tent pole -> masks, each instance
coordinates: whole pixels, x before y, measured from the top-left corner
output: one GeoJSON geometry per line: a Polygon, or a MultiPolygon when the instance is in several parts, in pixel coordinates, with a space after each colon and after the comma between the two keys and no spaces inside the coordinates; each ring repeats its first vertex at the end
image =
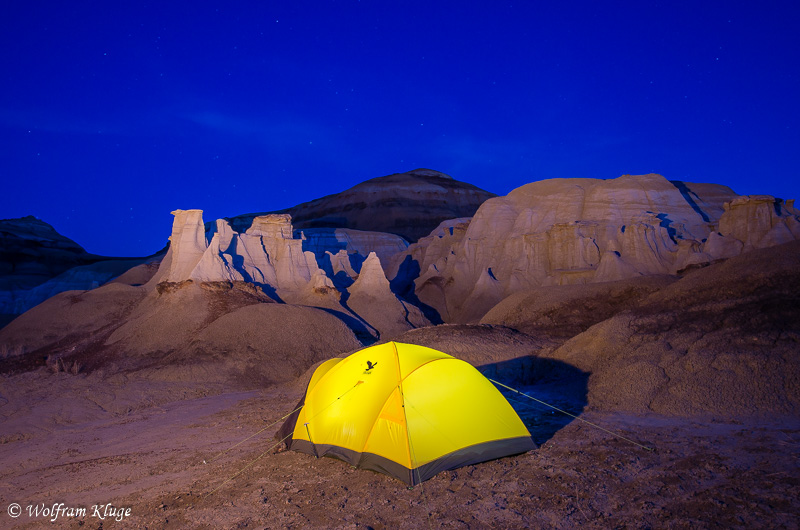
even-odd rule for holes
{"type": "Polygon", "coordinates": [[[318,454],[317,453],[316,447],[311,437],[310,432],[308,426],[309,422],[305,423],[304,423],[308,436],[309,440],[311,443],[315,458],[319,458],[318,454]]]}

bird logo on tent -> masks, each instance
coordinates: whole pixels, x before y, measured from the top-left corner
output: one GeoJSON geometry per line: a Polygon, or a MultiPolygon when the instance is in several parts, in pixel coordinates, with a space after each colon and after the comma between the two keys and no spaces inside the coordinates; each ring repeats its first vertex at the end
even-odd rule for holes
{"type": "Polygon", "coordinates": [[[377,362],[373,364],[371,361],[367,360],[366,362],[367,366],[365,373],[367,373],[373,369],[378,364],[377,362]]]}

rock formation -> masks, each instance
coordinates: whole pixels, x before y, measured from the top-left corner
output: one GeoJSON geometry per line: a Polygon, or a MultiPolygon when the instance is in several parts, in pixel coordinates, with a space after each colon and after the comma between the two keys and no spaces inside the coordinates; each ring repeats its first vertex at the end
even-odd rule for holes
{"type": "MultiPolygon", "coordinates": [[[[335,276],[343,273],[343,275],[351,280],[356,278],[357,274],[353,266],[352,254],[350,254],[345,250],[339,250],[336,254],[326,251],[326,260],[329,264],[332,275],[335,276]]],[[[361,266],[359,262],[359,270],[361,266]]]]}
{"type": "MultiPolygon", "coordinates": [[[[326,196],[282,211],[291,215],[296,229],[327,228],[342,228],[396,234],[411,242],[430,233],[440,222],[453,218],[471,216],[483,202],[495,195],[472,185],[458,181],[443,173],[427,169],[417,169],[412,171],[375,178],[368,180],[340,193],[326,196]]],[[[248,214],[230,218],[233,230],[242,231],[248,227],[254,218],[263,214],[248,214]]]]}
{"type": "Polygon", "coordinates": [[[534,385],[546,395],[547,381],[558,381],[553,395],[572,395],[594,412],[655,413],[663,417],[710,418],[717,423],[728,417],[743,422],[750,416],[771,422],[793,421],[800,413],[800,292],[800,240],[757,250],[678,275],[641,276],[624,280],[580,285],[543,286],[516,292],[491,309],[479,324],[455,324],[411,330],[394,340],[439,348],[479,366],[490,378],[495,370],[519,386],[534,385]]]}
{"type": "MultiPolygon", "coordinates": [[[[362,263],[357,259],[358,273],[347,249],[356,246],[363,250],[372,241],[385,251],[388,245],[395,250],[407,247],[405,241],[396,236],[348,230],[343,232],[345,247],[334,254],[327,250],[318,260],[313,251],[303,250],[308,241],[304,234],[293,229],[291,216],[287,214],[269,214],[256,217],[245,233],[237,233],[225,219],[218,219],[208,244],[200,210],[178,210],[173,213],[172,245],[158,272],[149,285],[150,289],[158,288],[162,292],[190,282],[202,284],[251,284],[276,301],[324,308],[339,313],[359,331],[377,335],[396,334],[417,326],[431,324],[416,308],[400,300],[392,292],[376,252],[370,252],[362,263]]],[[[319,251],[327,245],[318,238],[312,247],[319,251]]]]}
{"type": "Polygon", "coordinates": [[[800,238],[800,214],[794,207],[794,199],[785,203],[781,200],[767,195],[755,195],[738,197],[724,205],[725,211],[720,218],[718,230],[720,236],[729,240],[735,240],[742,245],[742,251],[770,247],[800,238]]]}
{"type": "Polygon", "coordinates": [[[334,254],[342,250],[349,254],[358,254],[362,260],[368,256],[370,252],[374,252],[380,259],[382,263],[386,263],[395,255],[407,249],[409,244],[402,237],[389,233],[357,230],[342,228],[313,228],[302,230],[301,236],[304,240],[303,250],[312,251],[319,259],[327,252],[334,254]]]}
{"type": "Polygon", "coordinates": [[[393,336],[413,328],[431,324],[415,306],[400,300],[391,290],[390,284],[385,275],[379,259],[375,253],[370,253],[362,265],[360,273],[354,283],[348,288],[347,305],[352,311],[359,315],[373,327],[381,331],[382,335],[393,336]]]}
{"type": "MultiPolygon", "coordinates": [[[[800,298],[797,287],[800,283],[800,241],[793,241],[762,250],[756,250],[690,273],[611,316],[603,315],[600,322],[573,337],[544,356],[565,362],[591,374],[589,381],[590,406],[604,410],[645,411],[671,415],[726,414],[743,418],[754,414],[772,418],[782,415],[794,417],[800,412],[800,375],[797,362],[800,340],[800,298]]],[[[525,311],[530,317],[538,311],[528,303],[525,311]]],[[[494,315],[505,313],[508,322],[508,306],[494,315]]]]}
{"type": "Polygon", "coordinates": [[[278,298],[302,291],[314,277],[321,273],[312,252],[304,252],[302,248],[303,240],[293,238],[291,217],[285,214],[270,214],[255,218],[251,227],[244,234],[236,233],[225,219],[218,219],[211,240],[207,243],[201,210],[175,210],[170,252],[162,267],[169,272],[158,271],[159,281],[178,283],[190,280],[200,282],[248,282],[264,287],[278,298]]]}
{"type": "Polygon", "coordinates": [[[670,274],[736,255],[749,249],[773,245],[799,238],[800,222],[792,201],[786,204],[769,196],[740,197],[724,186],[669,181],[658,174],[638,176],[627,175],[613,180],[581,179],[555,179],[532,183],[512,191],[509,195],[485,201],[469,224],[464,220],[441,225],[436,231],[393,259],[390,276],[399,283],[417,263],[419,274],[415,281],[415,291],[420,301],[435,308],[445,321],[462,322],[477,320],[495,303],[513,292],[542,285],[559,285],[620,280],[641,275],[670,274]]]}
{"type": "Polygon", "coordinates": [[[208,245],[205,236],[205,231],[202,219],[202,210],[176,210],[171,212],[174,217],[171,237],[169,237],[171,258],[166,280],[172,282],[178,282],[189,278],[193,270],[202,257],[208,245]]]}
{"type": "MultiPolygon", "coordinates": [[[[326,357],[427,325],[405,336],[444,341],[448,351],[468,355],[475,362],[501,363],[493,373],[519,372],[533,376],[551,361],[573,366],[589,379],[590,407],[683,414],[775,411],[796,415],[800,404],[792,355],[797,351],[797,259],[800,242],[777,243],[800,236],[800,220],[794,204],[765,196],[739,197],[723,186],[670,182],[655,174],[604,181],[583,179],[538,182],[486,202],[473,218],[444,220],[432,233],[395,255],[391,245],[402,246],[400,237],[332,228],[319,238],[295,229],[288,213],[257,216],[242,231],[220,219],[207,231],[200,210],[175,211],[170,248],[152,278],[155,261],[136,267],[112,282],[90,290],[59,293],[0,330],[6,372],[32,370],[46,362],[69,361],[77,373],[131,374],[159,381],[206,383],[224,380],[251,387],[289,379],[326,357]],[[435,308],[449,322],[481,320],[482,325],[431,326],[420,300],[435,308]],[[366,249],[373,244],[387,250],[388,260],[366,249]]],[[[82,272],[103,262],[68,269],[61,284],[82,280],[82,272]]]]}
{"type": "MultiPolygon", "coordinates": [[[[387,270],[387,275],[391,280],[394,292],[409,298],[415,298],[415,281],[419,278],[422,271],[437,273],[445,268],[447,260],[453,249],[462,239],[469,225],[470,218],[458,218],[444,221],[428,236],[420,239],[418,243],[411,245],[406,252],[399,253],[393,256],[387,270]]],[[[444,285],[432,276],[428,286],[427,295],[428,303],[438,309],[441,318],[448,321],[447,307],[444,301],[444,285]]]]}

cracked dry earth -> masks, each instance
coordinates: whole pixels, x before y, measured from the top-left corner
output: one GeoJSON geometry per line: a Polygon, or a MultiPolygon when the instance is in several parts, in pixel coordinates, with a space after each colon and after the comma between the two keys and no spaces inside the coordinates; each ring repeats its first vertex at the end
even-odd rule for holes
{"type": "Polygon", "coordinates": [[[800,511],[800,420],[770,422],[588,412],[580,416],[654,449],[650,452],[575,419],[549,435],[536,451],[442,473],[414,489],[384,475],[356,469],[338,460],[271,450],[277,420],[293,408],[301,393],[295,384],[265,390],[207,395],[183,387],[151,389],[147,402],[114,413],[86,397],[101,390],[120,404],[148,392],[143,382],[101,383],[79,376],[45,374],[44,370],[3,379],[5,390],[14,378],[14,389],[28,384],[28,393],[3,392],[0,455],[0,526],[27,528],[485,528],[797,528],[800,511]],[[121,522],[94,517],[60,518],[55,522],[23,515],[13,520],[5,511],[10,502],[27,505],[60,503],[77,508],[106,503],[130,508],[130,516],[121,522]]]}

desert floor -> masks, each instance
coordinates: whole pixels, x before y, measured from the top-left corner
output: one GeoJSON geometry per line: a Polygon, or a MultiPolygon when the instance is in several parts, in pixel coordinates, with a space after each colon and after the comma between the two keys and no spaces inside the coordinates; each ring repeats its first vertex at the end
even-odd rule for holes
{"type": "MultiPolygon", "coordinates": [[[[800,511],[800,421],[774,422],[584,412],[579,416],[654,449],[649,451],[607,433],[529,402],[512,401],[541,446],[528,453],[442,473],[412,490],[389,476],[356,469],[338,460],[272,450],[279,418],[291,411],[304,390],[296,383],[256,391],[230,392],[223,388],[199,388],[186,384],[49,372],[41,370],[3,377],[0,404],[0,526],[17,528],[501,528],[798,528],[800,511]],[[27,507],[60,504],[68,508],[87,508],[85,516],[30,516],[27,507]],[[131,512],[120,523],[111,514],[102,520],[92,506],[109,504],[131,512]],[[9,503],[18,503],[23,513],[15,519],[8,514],[9,503]]],[[[558,400],[558,386],[544,384],[523,389],[568,409],[576,404],[558,400]]]]}

